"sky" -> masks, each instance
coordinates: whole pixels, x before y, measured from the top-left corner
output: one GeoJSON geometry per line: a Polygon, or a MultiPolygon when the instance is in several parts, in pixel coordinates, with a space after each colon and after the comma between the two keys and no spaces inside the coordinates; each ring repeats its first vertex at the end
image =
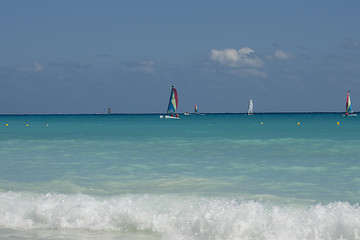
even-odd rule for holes
{"type": "Polygon", "coordinates": [[[238,1],[145,0],[78,0],[74,1],[36,0],[1,0],[0,8],[0,114],[83,114],[106,113],[109,106],[113,113],[162,113],[166,111],[172,84],[177,89],[179,96],[178,112],[193,112],[196,103],[200,112],[210,113],[221,112],[246,113],[250,97],[254,102],[254,112],[341,112],[345,110],[346,93],[350,90],[354,111],[360,111],[360,1],[331,1],[327,0],[309,1],[254,1],[250,0],[238,1]]]}

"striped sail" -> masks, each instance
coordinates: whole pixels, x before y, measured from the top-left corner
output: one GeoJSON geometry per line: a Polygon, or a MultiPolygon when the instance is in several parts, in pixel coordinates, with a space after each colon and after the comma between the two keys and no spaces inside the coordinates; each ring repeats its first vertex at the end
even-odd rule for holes
{"type": "Polygon", "coordinates": [[[350,96],[350,92],[349,90],[347,94],[346,107],[346,115],[352,114],[353,112],[351,101],[350,96]]]}
{"type": "Polygon", "coordinates": [[[178,96],[177,91],[174,87],[173,85],[172,88],[169,101],[167,112],[168,114],[171,113],[175,113],[178,105],[178,96]]]}
{"type": "Polygon", "coordinates": [[[197,104],[195,104],[194,112],[197,113],[198,109],[197,104]]]}

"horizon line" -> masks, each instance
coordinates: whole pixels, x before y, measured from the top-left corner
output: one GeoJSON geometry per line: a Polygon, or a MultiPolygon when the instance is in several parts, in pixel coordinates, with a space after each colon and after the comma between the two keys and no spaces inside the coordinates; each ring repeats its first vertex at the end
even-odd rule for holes
{"type": "MultiPolygon", "coordinates": [[[[6,113],[0,114],[0,116],[17,116],[36,115],[40,116],[42,115],[47,116],[76,115],[168,115],[165,113],[158,113],[154,112],[156,113],[110,113],[112,114],[104,113],[6,113]]],[[[331,111],[297,111],[295,112],[255,112],[253,113],[254,115],[259,114],[329,114],[333,113],[340,114],[345,112],[331,111]]],[[[205,114],[209,115],[214,114],[214,115],[219,114],[247,114],[247,112],[204,112],[196,113],[184,112],[182,112],[177,114],[185,115],[184,114],[184,113],[188,113],[191,115],[198,115],[205,114]]],[[[360,112],[353,112],[356,113],[360,113],[360,112]]]]}

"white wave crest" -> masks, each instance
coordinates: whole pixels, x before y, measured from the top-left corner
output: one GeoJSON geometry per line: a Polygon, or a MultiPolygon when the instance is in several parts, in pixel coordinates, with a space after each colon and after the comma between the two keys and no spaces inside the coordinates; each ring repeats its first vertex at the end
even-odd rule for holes
{"type": "Polygon", "coordinates": [[[0,194],[0,237],[2,229],[22,229],[27,230],[48,229],[74,229],[96,231],[109,231],[133,233],[145,231],[156,235],[163,239],[295,239],[360,239],[360,206],[342,202],[335,202],[324,205],[320,204],[309,206],[308,208],[284,206],[277,206],[257,201],[221,198],[208,198],[192,196],[172,195],[127,195],[103,198],[80,194],[68,195],[54,193],[44,194],[31,194],[8,192],[0,194]]]}

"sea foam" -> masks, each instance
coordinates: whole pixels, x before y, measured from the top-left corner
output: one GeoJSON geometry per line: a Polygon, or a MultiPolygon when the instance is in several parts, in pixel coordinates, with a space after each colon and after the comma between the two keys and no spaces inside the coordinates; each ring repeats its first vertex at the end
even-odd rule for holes
{"type": "Polygon", "coordinates": [[[155,195],[136,194],[107,197],[100,197],[81,194],[68,195],[55,193],[41,194],[34,194],[7,192],[0,194],[0,237],[9,231],[15,229],[30,230],[75,230],[80,231],[126,233],[135,235],[144,232],[159,239],[285,239],[360,239],[360,207],[346,202],[333,202],[325,205],[319,204],[307,206],[278,206],[267,202],[220,197],[186,196],[173,194],[155,195]]]}

